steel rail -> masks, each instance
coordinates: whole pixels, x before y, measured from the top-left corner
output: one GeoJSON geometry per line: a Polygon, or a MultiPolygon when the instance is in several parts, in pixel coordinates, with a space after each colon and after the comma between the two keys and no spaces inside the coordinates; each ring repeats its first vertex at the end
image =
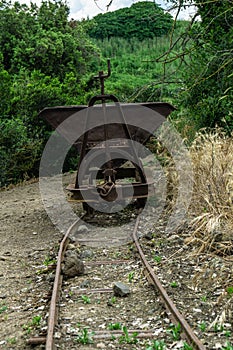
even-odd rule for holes
{"type": "Polygon", "coordinates": [[[155,286],[156,286],[167,308],[172,315],[176,324],[179,323],[184,333],[185,338],[198,350],[206,350],[206,348],[197,337],[194,333],[192,329],[182,315],[178,310],[175,305],[170,298],[149,264],[143,252],[138,240],[137,235],[137,229],[139,224],[140,216],[138,216],[135,225],[133,233],[133,239],[139,253],[142,262],[155,286]]]}
{"type": "Polygon", "coordinates": [[[58,316],[58,310],[57,303],[59,298],[62,282],[61,265],[64,258],[65,251],[67,246],[69,242],[69,236],[72,230],[77,224],[81,219],[79,219],[73,223],[68,229],[61,242],[58,254],[56,270],[51,300],[48,321],[48,325],[46,341],[46,350],[54,350],[54,333],[57,320],[58,316]]]}
{"type": "MultiPolygon", "coordinates": [[[[69,237],[71,232],[81,219],[78,219],[69,227],[60,244],[57,260],[56,270],[49,312],[48,321],[48,326],[46,338],[42,337],[33,338],[30,340],[30,344],[37,344],[46,343],[45,350],[55,350],[54,338],[55,328],[58,318],[58,302],[60,294],[62,284],[62,280],[61,267],[66,249],[69,242],[69,237]]],[[[133,240],[139,254],[142,262],[148,273],[154,285],[158,290],[161,297],[165,305],[172,317],[174,321],[177,325],[179,323],[181,327],[185,337],[195,349],[200,350],[206,350],[206,348],[197,337],[194,333],[192,329],[182,315],[178,310],[175,305],[172,301],[148,262],[139,243],[137,236],[137,231],[139,224],[140,216],[138,216],[136,221],[132,235],[133,240]]]]}

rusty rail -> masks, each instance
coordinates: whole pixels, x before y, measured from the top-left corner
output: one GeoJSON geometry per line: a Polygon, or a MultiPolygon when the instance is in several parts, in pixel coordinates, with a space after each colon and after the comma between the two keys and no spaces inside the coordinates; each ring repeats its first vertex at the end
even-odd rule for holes
{"type": "MultiPolygon", "coordinates": [[[[133,240],[136,247],[140,256],[142,262],[150,278],[154,285],[157,289],[167,309],[170,314],[169,316],[173,322],[177,325],[179,323],[183,331],[182,336],[197,350],[206,350],[206,348],[197,337],[194,333],[192,329],[182,315],[178,310],[175,305],[170,298],[149,264],[143,252],[138,240],[137,235],[137,231],[139,223],[140,217],[139,215],[136,220],[136,221],[132,235],[133,240]]],[[[79,219],[73,223],[67,231],[60,244],[60,246],[57,261],[56,271],[51,300],[48,321],[47,337],[36,337],[29,339],[28,343],[32,345],[46,344],[45,350],[55,350],[54,338],[55,328],[58,318],[58,302],[60,294],[62,283],[61,265],[63,261],[65,252],[69,241],[69,237],[71,232],[81,219],[79,219]]],[[[109,292],[109,290],[98,290],[98,292],[109,292]]]]}
{"type": "Polygon", "coordinates": [[[58,316],[57,303],[59,298],[62,282],[61,265],[64,258],[65,251],[67,246],[69,242],[69,237],[70,233],[80,220],[79,218],[78,220],[73,223],[69,228],[66,233],[60,245],[57,261],[56,271],[55,278],[53,286],[52,296],[50,306],[48,322],[48,327],[46,341],[46,350],[54,350],[54,332],[57,321],[58,316]]]}
{"type": "Polygon", "coordinates": [[[133,239],[139,253],[141,260],[149,275],[153,283],[157,288],[164,303],[166,307],[171,314],[173,318],[175,323],[177,324],[179,323],[184,333],[184,336],[191,344],[193,346],[198,350],[206,350],[206,348],[197,337],[194,333],[192,329],[182,315],[178,310],[175,305],[170,298],[149,264],[147,261],[145,256],[142,250],[137,237],[137,230],[139,223],[139,217],[138,215],[136,222],[133,233],[133,239]]]}

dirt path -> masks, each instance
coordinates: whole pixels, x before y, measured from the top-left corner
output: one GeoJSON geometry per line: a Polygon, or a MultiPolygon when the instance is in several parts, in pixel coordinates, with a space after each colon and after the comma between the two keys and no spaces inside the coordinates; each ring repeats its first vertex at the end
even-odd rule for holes
{"type": "Polygon", "coordinates": [[[1,322],[0,333],[0,348],[4,349],[12,348],[25,349],[29,348],[25,344],[30,332],[38,319],[43,308],[38,309],[37,304],[46,294],[45,288],[38,270],[43,267],[43,263],[50,255],[50,249],[59,239],[61,235],[53,226],[44,209],[40,196],[38,183],[33,183],[25,186],[21,186],[0,192],[0,216],[1,220],[0,233],[1,240],[0,253],[0,318],[1,322]]]}
{"type": "MultiPolygon", "coordinates": [[[[48,295],[51,290],[53,279],[53,272],[46,271],[46,266],[55,258],[61,234],[54,226],[48,217],[41,200],[38,183],[31,183],[0,192],[0,217],[1,221],[0,230],[1,245],[0,246],[0,349],[11,349],[28,350],[32,348],[27,344],[27,339],[46,329],[48,308],[48,295]]],[[[232,257],[225,258],[211,254],[194,255],[192,246],[185,242],[189,234],[188,229],[172,234],[166,234],[160,227],[156,223],[151,240],[145,240],[144,247],[154,263],[154,269],[178,307],[198,333],[209,349],[231,350],[233,341],[232,299],[232,257]]]]}

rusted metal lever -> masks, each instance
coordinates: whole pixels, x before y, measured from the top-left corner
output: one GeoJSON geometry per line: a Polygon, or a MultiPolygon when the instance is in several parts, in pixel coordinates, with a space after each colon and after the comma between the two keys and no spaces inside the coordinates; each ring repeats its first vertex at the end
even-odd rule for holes
{"type": "MultiPolygon", "coordinates": [[[[112,183],[112,182],[115,183],[116,179],[116,175],[117,171],[113,169],[111,167],[106,169],[103,172],[104,178],[106,183],[107,182],[112,183]]],[[[108,165],[111,166],[111,160],[109,163],[108,161],[108,165]]]]}
{"type": "Polygon", "coordinates": [[[110,59],[107,60],[108,69],[108,73],[106,74],[105,75],[103,71],[99,71],[99,72],[98,76],[96,76],[93,78],[100,79],[101,91],[101,95],[104,95],[104,79],[108,78],[111,74],[110,59]]]}
{"type": "Polygon", "coordinates": [[[116,191],[116,187],[114,183],[110,183],[106,182],[106,183],[102,185],[97,187],[97,190],[102,198],[108,202],[112,202],[116,200],[118,196],[118,195],[116,191]]]}
{"type": "Polygon", "coordinates": [[[97,188],[97,190],[102,198],[109,202],[116,200],[117,196],[118,196],[116,191],[115,184],[115,179],[116,171],[113,169],[105,169],[103,173],[104,173],[104,175],[105,183],[97,188]]]}

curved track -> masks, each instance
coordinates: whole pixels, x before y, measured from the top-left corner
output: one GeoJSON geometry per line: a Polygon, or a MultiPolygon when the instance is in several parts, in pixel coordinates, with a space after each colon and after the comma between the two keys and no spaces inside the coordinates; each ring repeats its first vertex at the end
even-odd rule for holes
{"type": "MultiPolygon", "coordinates": [[[[162,285],[146,258],[139,243],[137,233],[141,216],[138,216],[136,220],[132,235],[132,239],[136,249],[135,253],[140,256],[140,258],[146,272],[145,273],[150,282],[159,293],[159,299],[163,302],[170,320],[173,324],[181,326],[181,335],[193,349],[201,350],[205,350],[205,347],[197,337],[192,329],[182,315],[178,310],[162,285]]],[[[55,277],[50,305],[47,333],[46,338],[33,338],[28,341],[32,344],[46,343],[45,350],[52,350],[56,349],[55,332],[59,317],[58,303],[62,287],[62,282],[63,278],[62,273],[62,264],[66,250],[73,232],[75,232],[82,221],[80,218],[79,220],[72,224],[66,233],[60,245],[57,261],[55,277]]],[[[153,332],[146,331],[140,333],[138,337],[153,338],[153,332]]],[[[104,332],[98,332],[100,338],[103,339],[110,335],[103,331],[104,332]]],[[[100,293],[110,292],[108,289],[96,289],[100,293]]],[[[123,260],[117,261],[115,260],[114,264],[124,264],[123,260]]],[[[119,336],[122,331],[116,331],[111,334],[119,336]]],[[[112,263],[114,262],[108,262],[100,261],[99,264],[112,263]]],[[[94,263],[98,266],[98,261],[94,263]]],[[[151,291],[151,293],[155,293],[155,291],[151,291]]],[[[88,243],[90,244],[90,239],[88,243]]]]}

